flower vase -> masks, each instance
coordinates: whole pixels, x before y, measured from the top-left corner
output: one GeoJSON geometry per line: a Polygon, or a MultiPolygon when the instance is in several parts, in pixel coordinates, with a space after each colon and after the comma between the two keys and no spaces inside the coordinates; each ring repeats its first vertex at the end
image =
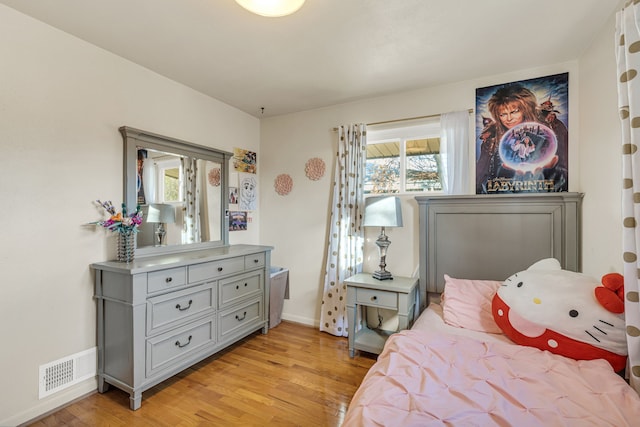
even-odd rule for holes
{"type": "Polygon", "coordinates": [[[134,259],[136,243],[136,234],[132,231],[124,231],[118,233],[117,252],[117,261],[122,262],[128,263],[133,261],[134,259]]]}

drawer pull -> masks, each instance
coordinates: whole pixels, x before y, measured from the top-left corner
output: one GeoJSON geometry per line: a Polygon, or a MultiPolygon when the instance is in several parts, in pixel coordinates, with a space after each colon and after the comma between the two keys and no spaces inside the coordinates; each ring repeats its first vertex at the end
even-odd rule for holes
{"type": "MultiPolygon", "coordinates": [[[[241,285],[236,285],[236,290],[239,290],[240,286],[241,285]]],[[[244,283],[244,287],[247,287],[248,285],[248,283],[244,283]]]]}
{"type": "Polygon", "coordinates": [[[185,344],[181,344],[179,341],[179,340],[175,342],[175,346],[179,347],[180,348],[187,347],[185,346],[189,345],[192,339],[192,335],[191,334],[188,338],[188,340],[185,344]]]}
{"type": "Polygon", "coordinates": [[[260,260],[258,259],[254,259],[254,263],[256,263],[256,264],[260,262],[260,260]]]}
{"type": "Polygon", "coordinates": [[[176,304],[175,308],[179,310],[179,311],[183,311],[188,310],[191,306],[193,301],[190,299],[187,306],[183,308],[182,308],[180,304],[176,304]]]}
{"type": "Polygon", "coordinates": [[[222,272],[223,271],[223,267],[218,267],[217,270],[218,272],[222,272]]]}
{"type": "Polygon", "coordinates": [[[238,315],[235,316],[236,320],[241,321],[245,319],[247,314],[246,310],[243,314],[243,316],[241,317],[238,315]]]}
{"type": "Polygon", "coordinates": [[[173,279],[171,278],[173,277],[167,277],[165,280],[166,283],[171,283],[173,279]]]}
{"type": "Polygon", "coordinates": [[[371,301],[375,302],[376,300],[377,302],[377,295],[376,297],[375,295],[371,297],[371,301]]]}

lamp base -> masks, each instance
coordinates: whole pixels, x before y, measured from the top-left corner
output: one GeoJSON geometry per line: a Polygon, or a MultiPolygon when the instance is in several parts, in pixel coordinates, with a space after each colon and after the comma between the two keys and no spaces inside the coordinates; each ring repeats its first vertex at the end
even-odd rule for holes
{"type": "Polygon", "coordinates": [[[378,280],[393,280],[393,277],[391,273],[385,270],[379,270],[375,272],[374,272],[372,276],[374,278],[378,280]]]}
{"type": "Polygon", "coordinates": [[[156,239],[155,246],[157,247],[164,246],[164,240],[166,233],[163,223],[156,223],[154,232],[156,239]]]}
{"type": "Polygon", "coordinates": [[[381,233],[376,241],[376,245],[377,245],[379,249],[380,259],[379,267],[381,269],[373,273],[373,278],[380,280],[392,280],[393,278],[392,274],[386,270],[386,253],[387,249],[391,242],[388,238],[385,233],[385,229],[384,225],[381,229],[381,233]]]}

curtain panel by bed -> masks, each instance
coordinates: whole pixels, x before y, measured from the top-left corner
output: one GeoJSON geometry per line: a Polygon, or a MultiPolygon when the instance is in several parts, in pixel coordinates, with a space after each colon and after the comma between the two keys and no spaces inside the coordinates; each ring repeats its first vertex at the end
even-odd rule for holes
{"type": "Polygon", "coordinates": [[[443,166],[443,191],[448,194],[460,195],[469,193],[469,125],[469,112],[465,110],[463,111],[445,113],[441,115],[441,155],[443,166]]]}
{"type": "Polygon", "coordinates": [[[328,234],[324,286],[320,322],[320,330],[338,336],[348,336],[348,321],[346,313],[346,287],[343,281],[350,276],[362,271],[363,255],[363,231],[361,225],[364,209],[364,179],[366,155],[366,126],[362,124],[356,125],[338,126],[338,146],[336,160],[334,167],[334,178],[328,234]]]}
{"type": "Polygon", "coordinates": [[[639,303],[640,285],[640,263],[638,257],[640,246],[640,156],[638,149],[640,142],[640,33],[638,29],[640,22],[640,6],[634,2],[627,2],[623,10],[616,14],[616,53],[618,77],[618,103],[622,132],[622,186],[623,256],[624,273],[626,330],[629,354],[629,380],[632,387],[640,394],[640,307],[639,303]]]}

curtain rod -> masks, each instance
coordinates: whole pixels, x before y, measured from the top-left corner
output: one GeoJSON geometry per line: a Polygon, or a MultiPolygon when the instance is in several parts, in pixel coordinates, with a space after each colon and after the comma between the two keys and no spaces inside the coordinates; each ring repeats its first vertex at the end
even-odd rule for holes
{"type": "MultiPolygon", "coordinates": [[[[419,116],[415,117],[396,119],[384,121],[369,123],[366,124],[366,126],[370,126],[377,125],[393,123],[407,121],[422,119],[424,119],[435,118],[440,116],[443,114],[433,114],[431,115],[419,116]]],[[[475,111],[472,109],[468,109],[468,113],[471,114],[475,111]]],[[[339,128],[335,127],[334,126],[333,131],[337,131],[338,129],[339,128]]]]}
{"type": "MultiPolygon", "coordinates": [[[[436,117],[439,117],[443,114],[431,114],[427,116],[409,117],[403,119],[387,120],[381,122],[367,123],[367,126],[384,125],[389,124],[387,123],[407,122],[411,120],[430,119],[432,119],[436,117]]],[[[473,113],[473,108],[468,109],[469,114],[473,113]]]]}

